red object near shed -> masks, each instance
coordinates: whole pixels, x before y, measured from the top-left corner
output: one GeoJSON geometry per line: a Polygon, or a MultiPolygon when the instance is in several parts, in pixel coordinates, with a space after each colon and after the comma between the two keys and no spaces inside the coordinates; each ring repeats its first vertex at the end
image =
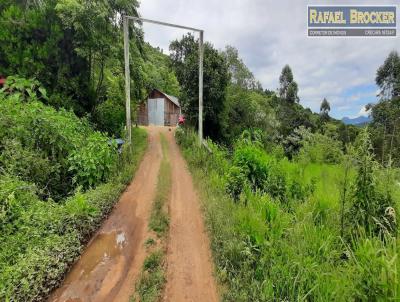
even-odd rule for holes
{"type": "Polygon", "coordinates": [[[1,87],[5,84],[6,78],[0,75],[0,87],[1,87]]]}

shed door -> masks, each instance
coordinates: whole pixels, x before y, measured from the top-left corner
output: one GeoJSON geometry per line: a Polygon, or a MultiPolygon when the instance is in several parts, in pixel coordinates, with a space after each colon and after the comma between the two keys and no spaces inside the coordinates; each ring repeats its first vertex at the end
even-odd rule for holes
{"type": "Polygon", "coordinates": [[[148,99],[148,113],[149,123],[151,126],[151,124],[160,126],[164,126],[164,99],[162,98],[157,98],[153,99],[148,99]]]}

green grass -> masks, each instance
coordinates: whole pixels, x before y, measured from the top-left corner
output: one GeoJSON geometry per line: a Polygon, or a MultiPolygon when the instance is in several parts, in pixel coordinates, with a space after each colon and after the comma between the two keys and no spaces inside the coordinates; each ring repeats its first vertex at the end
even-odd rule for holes
{"type": "Polygon", "coordinates": [[[144,244],[146,248],[149,248],[155,245],[156,244],[156,240],[155,242],[154,238],[150,237],[146,239],[145,244],[144,244]]]}
{"type": "MultiPolygon", "coordinates": [[[[157,301],[160,299],[162,290],[166,281],[165,276],[164,255],[164,250],[156,250],[149,255],[145,260],[140,278],[136,286],[136,293],[139,297],[139,302],[148,302],[157,301]]],[[[133,297],[130,301],[136,301],[133,297]]]]}
{"type": "Polygon", "coordinates": [[[149,229],[157,234],[161,241],[156,247],[156,240],[151,238],[147,239],[145,245],[149,249],[153,249],[145,259],[140,277],[136,285],[136,290],[135,295],[131,297],[131,301],[150,302],[158,301],[161,297],[162,291],[166,282],[165,275],[165,241],[169,226],[169,218],[167,208],[167,203],[170,196],[171,184],[171,168],[168,156],[168,143],[164,135],[161,132],[160,136],[163,156],[160,166],[156,190],[156,195],[153,204],[149,224],[149,229]]]}
{"type": "MultiPolygon", "coordinates": [[[[223,301],[393,301],[400,299],[400,287],[398,279],[398,265],[399,239],[391,237],[385,242],[376,237],[362,237],[349,243],[340,238],[340,184],[343,178],[343,167],[331,165],[311,164],[303,167],[298,163],[284,160],[281,164],[282,170],[286,173],[288,182],[295,179],[304,185],[315,179],[315,192],[304,200],[288,200],[289,205],[273,199],[268,194],[245,192],[246,203],[233,201],[226,193],[226,171],[230,164],[228,154],[213,143],[209,143],[213,151],[212,155],[197,147],[195,134],[184,134],[184,137],[178,137],[183,153],[188,162],[202,201],[218,278],[221,285],[223,301]]],[[[397,187],[394,197],[398,204],[399,198],[397,187]]],[[[354,178],[354,170],[350,175],[354,178]]]]}
{"type": "Polygon", "coordinates": [[[0,236],[0,301],[44,301],[48,295],[54,288],[58,287],[69,268],[79,256],[85,244],[111,210],[133,175],[147,147],[147,133],[144,129],[133,128],[134,145],[130,153],[126,149],[121,156],[119,164],[109,181],[83,193],[79,191],[62,202],[55,202],[51,200],[41,201],[37,195],[33,186],[8,176],[0,176],[0,203],[7,205],[6,209],[13,213],[13,223],[7,223],[0,226],[2,233],[8,236],[0,236]]]}

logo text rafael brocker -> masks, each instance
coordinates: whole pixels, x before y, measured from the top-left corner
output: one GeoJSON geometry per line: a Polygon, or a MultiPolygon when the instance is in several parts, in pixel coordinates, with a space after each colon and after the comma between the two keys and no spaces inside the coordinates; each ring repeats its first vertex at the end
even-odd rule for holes
{"type": "MultiPolygon", "coordinates": [[[[349,24],[395,24],[395,15],[393,11],[371,11],[367,12],[363,11],[359,11],[356,9],[350,9],[350,17],[349,24]]],[[[310,24],[347,24],[347,21],[344,17],[343,11],[318,11],[315,9],[310,9],[309,12],[310,24]]]]}

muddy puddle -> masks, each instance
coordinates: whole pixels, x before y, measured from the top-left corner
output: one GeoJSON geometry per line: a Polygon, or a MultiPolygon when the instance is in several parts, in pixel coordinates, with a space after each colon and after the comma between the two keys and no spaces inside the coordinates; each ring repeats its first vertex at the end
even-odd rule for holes
{"type": "Polygon", "coordinates": [[[126,258],[124,254],[124,248],[128,243],[127,236],[124,231],[114,231],[109,233],[99,233],[90,244],[90,257],[85,257],[82,261],[78,261],[66,278],[62,287],[53,296],[52,301],[79,302],[88,301],[90,297],[101,296],[101,290],[104,294],[104,298],[112,290],[123,273],[126,262],[126,258]]]}

